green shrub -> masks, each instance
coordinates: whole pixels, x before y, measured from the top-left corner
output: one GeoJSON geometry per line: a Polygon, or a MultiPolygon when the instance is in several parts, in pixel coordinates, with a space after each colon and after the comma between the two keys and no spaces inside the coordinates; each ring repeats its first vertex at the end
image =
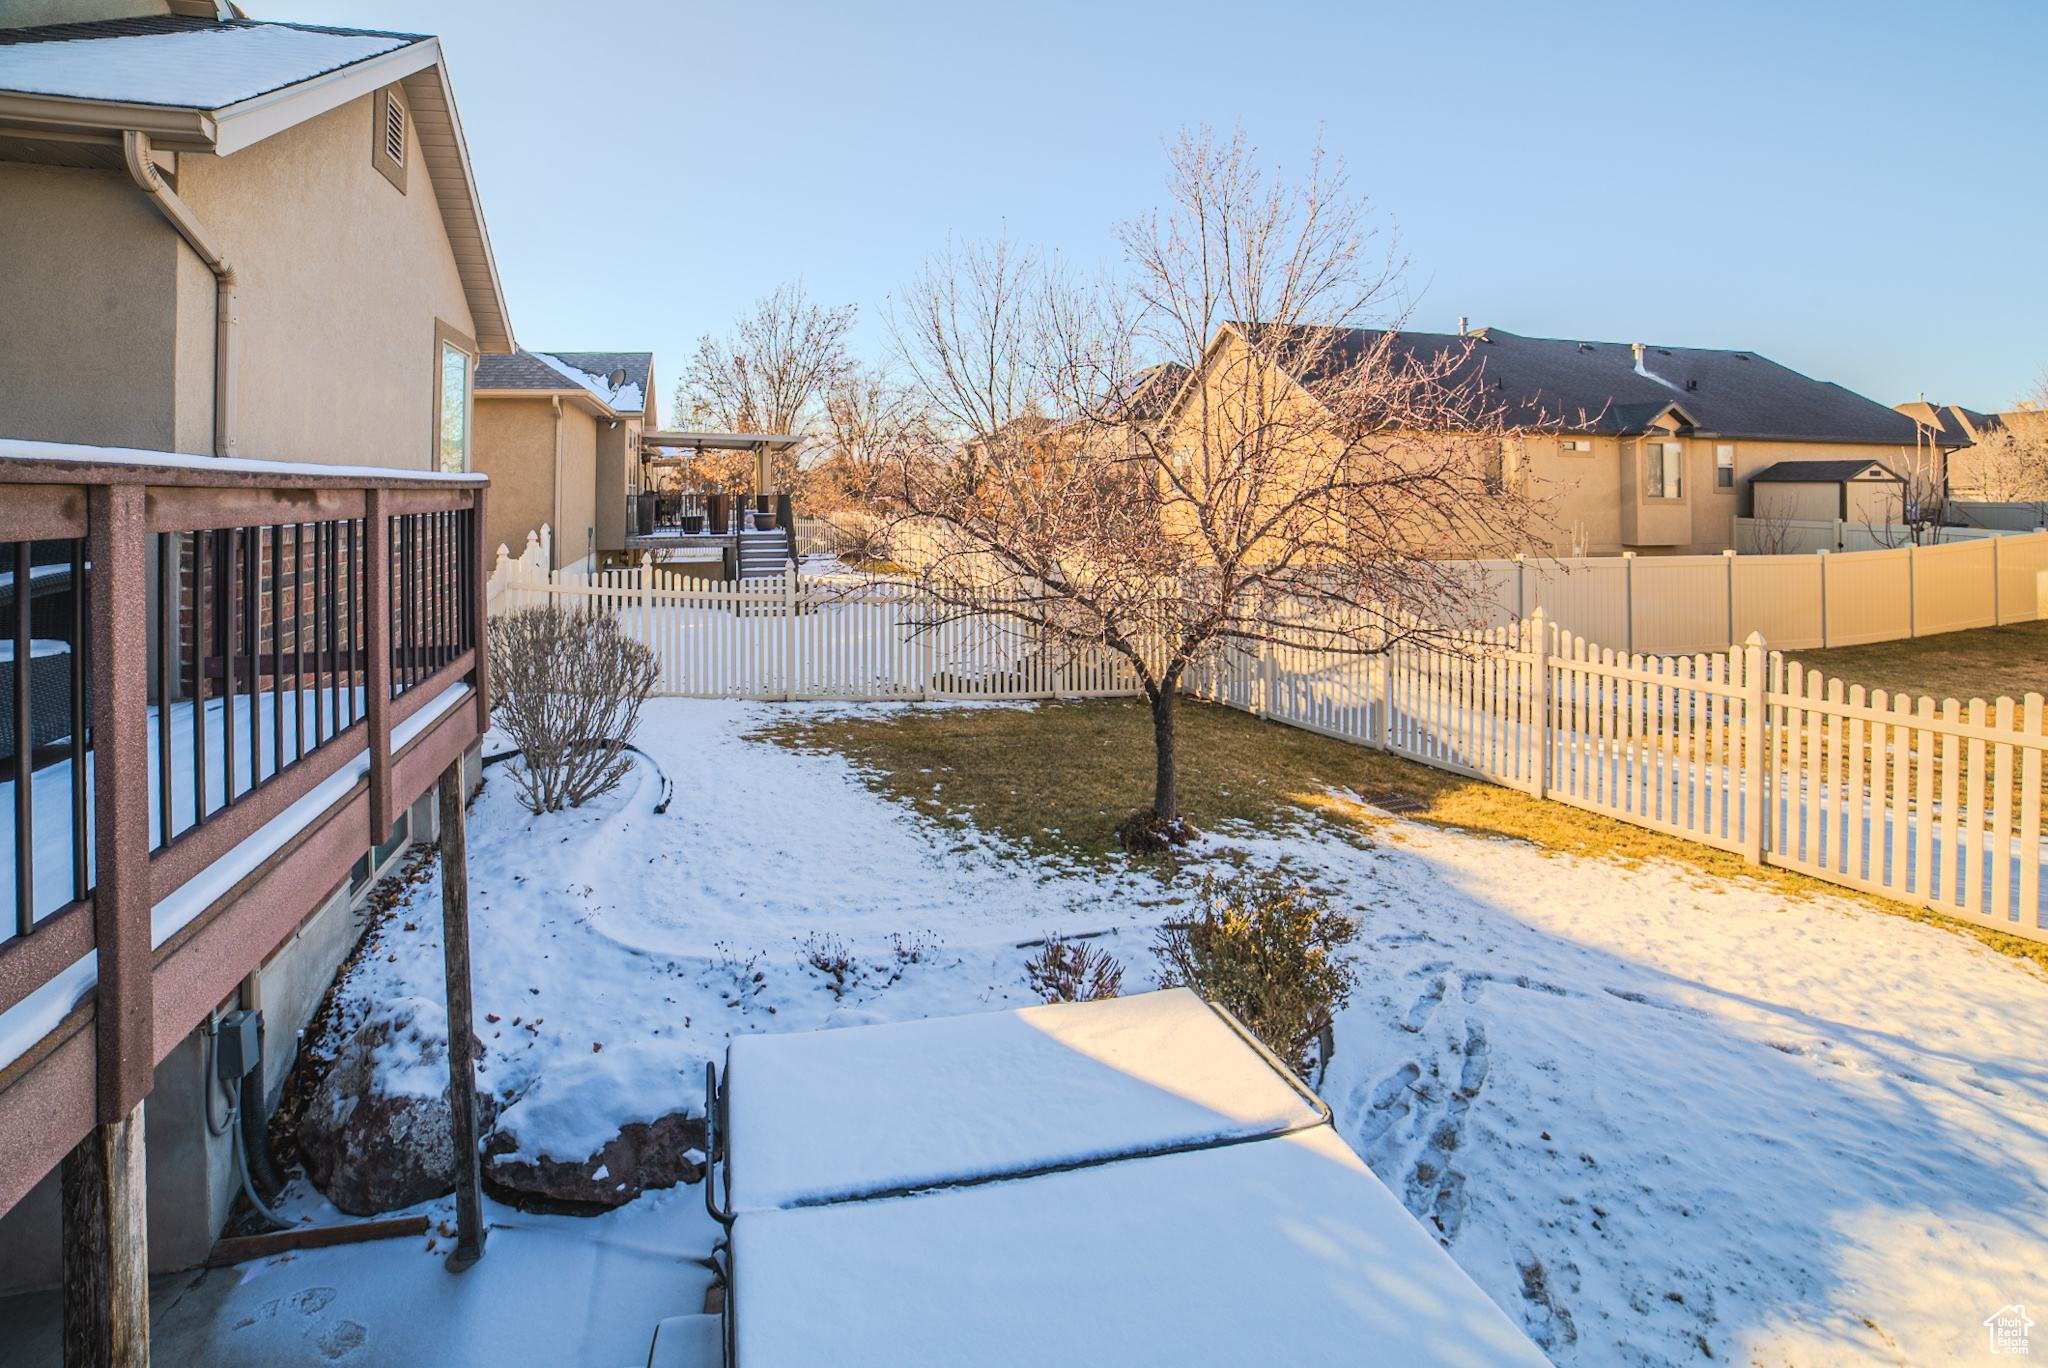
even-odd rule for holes
{"type": "Polygon", "coordinates": [[[1310,1047],[1330,1024],[1334,1012],[1347,1004],[1356,980],[1355,969],[1342,951],[1360,931],[1356,921],[1332,909],[1325,898],[1278,869],[1218,880],[1206,875],[1200,892],[1204,910],[1199,920],[1165,924],[1154,948],[1162,962],[1161,987],[1188,985],[1207,1000],[1227,1009],[1297,1074],[1307,1076],[1310,1047]]]}

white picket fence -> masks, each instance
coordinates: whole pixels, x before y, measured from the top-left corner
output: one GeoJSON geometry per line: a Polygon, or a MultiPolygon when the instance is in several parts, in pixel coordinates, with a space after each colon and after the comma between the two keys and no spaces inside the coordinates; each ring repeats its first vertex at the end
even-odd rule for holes
{"type": "MultiPolygon", "coordinates": [[[[1279,648],[1221,650],[1184,681],[1188,693],[1289,725],[1477,777],[1676,836],[2035,939],[2048,940],[2041,797],[2047,733],[2041,696],[1967,704],[1873,694],[1787,662],[1755,635],[1743,651],[1662,655],[1607,650],[1551,622],[1540,608],[1532,619],[1436,646],[1401,645],[1380,656],[1339,657],[1279,648]]],[[[847,578],[784,575],[724,584],[646,567],[587,575],[549,574],[539,556],[502,558],[489,586],[492,614],[540,604],[603,605],[658,656],[662,695],[780,700],[1035,699],[1138,694],[1130,665],[1106,650],[1076,658],[1049,650],[1030,628],[992,618],[944,620],[914,591],[847,578]]]]}
{"type": "Polygon", "coordinates": [[[1742,652],[1672,656],[1615,653],[1543,620],[1474,635],[1455,649],[1400,646],[1381,658],[1335,661],[1284,650],[1226,651],[1189,682],[1194,694],[1280,722],[1490,780],[1668,834],[2038,940],[2048,941],[2048,906],[2043,900],[2042,772],[2048,745],[2042,696],[1967,704],[1870,693],[1766,651],[1758,636],[1742,652]]]}
{"type": "Polygon", "coordinates": [[[1107,651],[1080,656],[1046,651],[1036,632],[1023,624],[946,614],[915,592],[845,577],[807,576],[792,567],[773,577],[721,582],[645,567],[574,575],[546,572],[524,558],[502,560],[489,585],[491,615],[550,603],[571,608],[597,604],[612,610],[628,633],[654,650],[661,671],[655,692],[667,696],[800,700],[1027,699],[1132,695],[1139,689],[1126,660],[1107,651]]]}

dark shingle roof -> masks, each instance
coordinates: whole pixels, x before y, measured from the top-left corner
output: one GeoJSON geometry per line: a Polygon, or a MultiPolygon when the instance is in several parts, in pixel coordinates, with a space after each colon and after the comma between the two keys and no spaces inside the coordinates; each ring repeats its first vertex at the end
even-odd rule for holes
{"type": "Polygon", "coordinates": [[[0,29],[0,45],[56,42],[268,27],[291,28],[299,31],[349,36],[368,35],[401,38],[409,42],[423,41],[427,35],[248,19],[217,19],[171,15],[122,18],[0,29]]]}
{"type": "Polygon", "coordinates": [[[1881,479],[1896,480],[1901,478],[1880,463],[1864,460],[1795,460],[1778,462],[1754,473],[1749,478],[1753,481],[1777,483],[1841,483],[1874,469],[1882,472],[1881,479]]]}
{"type": "Polygon", "coordinates": [[[478,359],[474,380],[475,388],[481,390],[566,390],[577,388],[574,382],[523,349],[511,354],[485,354],[478,359]]]}
{"type": "MultiPolygon", "coordinates": [[[[1472,351],[1459,365],[1456,377],[1479,382],[1488,402],[1503,405],[1509,425],[1547,427],[1568,432],[1629,433],[1674,405],[1697,428],[1730,438],[1915,445],[1917,428],[1911,418],[1840,386],[1810,378],[1750,352],[1655,346],[1645,347],[1644,374],[1638,373],[1631,344],[1521,337],[1498,329],[1485,329],[1468,337],[1404,332],[1394,336],[1394,347],[1416,358],[1456,357],[1469,343],[1472,351]]],[[[1316,330],[1329,345],[1329,368],[1337,373],[1365,356],[1387,333],[1375,329],[1316,330]]]]}

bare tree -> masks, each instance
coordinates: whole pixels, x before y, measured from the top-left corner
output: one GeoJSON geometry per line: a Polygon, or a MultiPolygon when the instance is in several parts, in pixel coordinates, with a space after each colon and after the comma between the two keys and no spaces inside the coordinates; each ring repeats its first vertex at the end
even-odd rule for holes
{"type": "Polygon", "coordinates": [[[946,616],[992,615],[1026,624],[1053,650],[1111,650],[1129,662],[1151,707],[1156,754],[1154,802],[1119,828],[1138,847],[1188,838],[1177,800],[1176,697],[1189,671],[1225,648],[1282,647],[1363,656],[1418,637],[1446,640],[1491,609],[1485,585],[1445,559],[1548,544],[1523,478],[1503,472],[1504,430],[1466,344],[1434,353],[1358,325],[1399,316],[1401,262],[1337,167],[1318,156],[1298,184],[1265,179],[1241,137],[1222,140],[1205,130],[1185,135],[1170,149],[1169,210],[1120,227],[1124,273],[1095,283],[1007,243],[947,251],[914,285],[890,324],[904,368],[932,416],[933,445],[900,458],[896,516],[923,525],[931,550],[915,567],[920,585],[946,616]]]}
{"type": "MultiPolygon", "coordinates": [[[[812,435],[822,423],[826,398],[846,377],[852,365],[845,342],[858,314],[856,305],[829,307],[810,301],[800,278],[756,301],[752,312],[737,319],[727,337],[703,336],[678,385],[674,410],[690,426],[711,430],[812,435]]],[[[745,453],[700,453],[698,476],[728,488],[752,486],[752,456],[745,453]]],[[[775,454],[773,472],[777,489],[795,490],[807,453],[800,447],[775,454]]]]}
{"type": "Polygon", "coordinates": [[[1894,491],[1883,496],[1876,510],[1882,514],[1882,522],[1864,522],[1865,531],[1876,546],[1888,548],[1937,544],[1949,519],[1948,454],[1930,441],[1920,442],[1910,454],[1903,449],[1892,465],[1900,480],[1894,491]]]}

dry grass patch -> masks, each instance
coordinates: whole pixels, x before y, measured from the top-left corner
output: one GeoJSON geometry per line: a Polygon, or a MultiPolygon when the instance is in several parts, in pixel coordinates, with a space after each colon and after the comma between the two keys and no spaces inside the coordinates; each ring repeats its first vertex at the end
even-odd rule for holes
{"type": "MultiPolygon", "coordinates": [[[[1824,892],[1972,936],[1996,951],[2048,966],[2048,946],[1784,871],[1751,866],[1740,857],[1568,806],[1421,765],[1191,699],[1179,707],[1181,809],[1197,826],[1227,839],[1234,823],[1270,834],[1299,831],[1354,840],[1400,839],[1398,825],[1360,799],[1363,793],[1389,805],[1412,800],[1408,820],[1480,834],[1525,840],[1545,850],[1622,861],[1665,860],[1699,870],[1703,892],[1719,879],[1746,878],[1800,899],[1824,892]]],[[[1128,861],[1111,830],[1126,813],[1150,802],[1153,759],[1149,711],[1138,701],[1111,698],[1009,707],[922,706],[817,716],[791,713],[755,736],[800,750],[846,754],[871,787],[941,826],[989,832],[1041,858],[1123,869],[1128,861]]],[[[1129,861],[1170,879],[1181,865],[1172,855],[1152,862],[1129,861]]]]}
{"type": "Polygon", "coordinates": [[[1931,696],[1938,700],[2010,697],[2020,701],[2029,692],[2048,694],[2048,621],[1947,633],[1923,638],[1821,650],[1787,652],[1787,658],[1873,690],[1931,696]]]}

